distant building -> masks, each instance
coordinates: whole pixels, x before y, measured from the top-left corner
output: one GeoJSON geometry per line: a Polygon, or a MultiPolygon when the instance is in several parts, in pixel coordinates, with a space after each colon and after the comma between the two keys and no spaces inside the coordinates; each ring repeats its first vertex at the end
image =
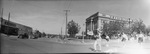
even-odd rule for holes
{"type": "Polygon", "coordinates": [[[1,23],[0,21],[0,30],[1,28],[0,32],[3,33],[11,35],[17,35],[26,33],[30,35],[31,33],[32,35],[32,31],[33,29],[31,27],[27,26],[17,23],[10,21],[8,23],[8,20],[1,18],[0,19],[1,23]]]}
{"type": "Polygon", "coordinates": [[[133,22],[133,20],[129,18],[125,18],[113,16],[104,14],[98,12],[92,15],[86,19],[86,35],[89,33],[94,31],[95,30],[102,30],[103,28],[103,24],[106,23],[112,22],[117,20],[120,21],[121,21],[127,24],[128,25],[130,25],[131,22],[133,22]]]}

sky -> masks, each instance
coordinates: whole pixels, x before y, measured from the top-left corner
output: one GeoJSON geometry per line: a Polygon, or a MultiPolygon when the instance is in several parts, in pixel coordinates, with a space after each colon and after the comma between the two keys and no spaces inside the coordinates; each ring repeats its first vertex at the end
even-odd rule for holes
{"type": "Polygon", "coordinates": [[[34,30],[36,29],[42,32],[53,34],[60,34],[61,32],[61,28],[62,26],[63,34],[65,33],[65,11],[63,10],[70,10],[68,13],[68,21],[74,20],[76,22],[81,26],[81,29],[79,33],[80,35],[82,30],[83,32],[85,29],[85,19],[92,15],[93,14],[97,12],[98,12],[110,15],[122,17],[137,19],[142,19],[145,25],[148,26],[150,25],[150,6],[150,1],[148,0],[2,0],[2,8],[4,9],[3,12],[3,18],[6,19],[8,18],[9,11],[11,16],[10,22],[11,21],[25,25],[32,27],[34,30]]]}

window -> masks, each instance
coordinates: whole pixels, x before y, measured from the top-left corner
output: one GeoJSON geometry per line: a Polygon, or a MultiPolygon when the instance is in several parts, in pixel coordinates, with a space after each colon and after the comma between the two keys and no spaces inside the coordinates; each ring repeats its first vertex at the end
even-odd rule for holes
{"type": "Polygon", "coordinates": [[[7,22],[6,21],[3,23],[7,25],[7,22]]]}

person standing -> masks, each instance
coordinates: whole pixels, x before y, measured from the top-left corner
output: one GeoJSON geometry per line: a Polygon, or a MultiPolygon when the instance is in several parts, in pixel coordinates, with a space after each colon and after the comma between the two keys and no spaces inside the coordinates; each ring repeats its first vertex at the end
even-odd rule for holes
{"type": "Polygon", "coordinates": [[[139,43],[143,42],[143,40],[144,36],[142,32],[140,32],[140,34],[138,36],[138,41],[139,43]]]}
{"type": "Polygon", "coordinates": [[[135,32],[134,31],[132,35],[134,38],[134,40],[137,40],[137,33],[135,32]]]}
{"type": "Polygon", "coordinates": [[[101,51],[101,31],[98,31],[98,35],[96,36],[99,37],[95,40],[94,45],[94,50],[97,51],[101,51]],[[97,49],[97,45],[99,48],[100,49],[97,49]]]}
{"type": "Polygon", "coordinates": [[[128,40],[128,39],[127,35],[123,33],[122,37],[122,41],[124,41],[128,40]]]}
{"type": "Polygon", "coordinates": [[[107,34],[106,37],[107,43],[109,40],[109,36],[107,34]]]}

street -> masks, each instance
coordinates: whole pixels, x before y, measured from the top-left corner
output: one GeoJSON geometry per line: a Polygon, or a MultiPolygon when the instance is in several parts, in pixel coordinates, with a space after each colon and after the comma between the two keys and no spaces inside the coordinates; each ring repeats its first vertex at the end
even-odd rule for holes
{"type": "Polygon", "coordinates": [[[18,39],[14,37],[3,37],[2,46],[2,53],[67,53],[82,52],[90,52],[90,50],[88,50],[88,47],[90,46],[79,45],[65,44],[52,42],[40,41],[36,40],[24,39],[18,39]]]}
{"type": "MultiPolygon", "coordinates": [[[[0,36],[2,37],[1,52],[2,53],[96,53],[91,50],[93,48],[93,44],[83,44],[85,43],[78,44],[62,43],[55,42],[51,41],[47,41],[49,40],[45,38],[46,39],[42,38],[44,39],[19,39],[14,36],[6,37],[8,36],[0,36]]],[[[142,52],[146,51],[146,52],[150,51],[150,41],[145,41],[144,43],[140,44],[135,42],[137,41],[133,42],[134,41],[130,42],[129,41],[127,42],[114,41],[106,42],[104,41],[102,45],[102,52],[111,52],[111,51],[119,53],[132,51],[132,52],[136,50],[137,51],[139,52],[142,51],[142,52]],[[108,44],[108,46],[105,45],[108,44]],[[139,47],[142,46],[142,48],[139,47]],[[141,50],[144,49],[144,51],[141,50]],[[139,51],[138,50],[139,48],[139,51]]],[[[98,53],[100,52],[95,52],[98,53]]]]}
{"type": "Polygon", "coordinates": [[[0,53],[4,54],[7,53],[9,54],[14,53],[14,54],[21,53],[28,53],[26,54],[35,53],[104,53],[109,54],[113,53],[126,54],[150,54],[150,15],[150,0],[96,0],[74,0],[76,1],[70,0],[17,0],[0,0],[1,4],[2,4],[0,10],[0,39],[1,49],[0,53]]]}

